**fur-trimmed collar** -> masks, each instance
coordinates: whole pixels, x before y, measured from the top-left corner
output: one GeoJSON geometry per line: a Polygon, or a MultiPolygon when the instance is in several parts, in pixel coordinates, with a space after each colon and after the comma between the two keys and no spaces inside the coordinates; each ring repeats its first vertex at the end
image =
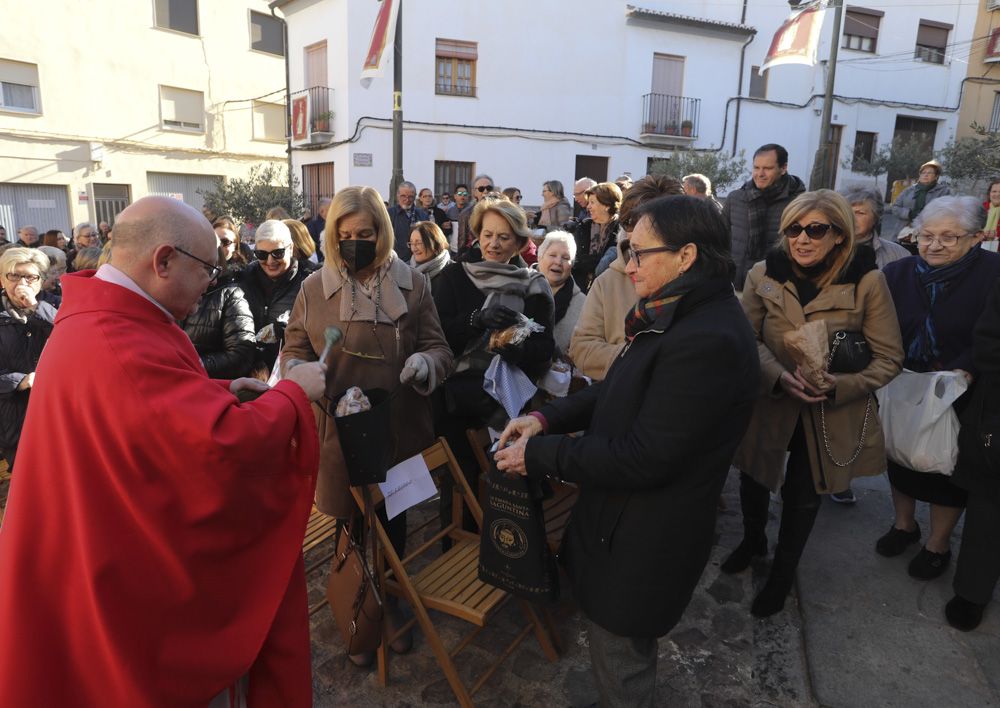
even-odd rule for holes
{"type": "MultiPolygon", "coordinates": [[[[840,284],[858,284],[864,275],[873,270],[877,270],[877,266],[874,249],[867,245],[858,245],[855,250],[855,254],[847,269],[835,283],[840,284]]],[[[793,277],[792,263],[788,255],[780,249],[776,248],[771,250],[765,258],[766,268],[765,275],[781,283],[787,282],[793,277]]]]}

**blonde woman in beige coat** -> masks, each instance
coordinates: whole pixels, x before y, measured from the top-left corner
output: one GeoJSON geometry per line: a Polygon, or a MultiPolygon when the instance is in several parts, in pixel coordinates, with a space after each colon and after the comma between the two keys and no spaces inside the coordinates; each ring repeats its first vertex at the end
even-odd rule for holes
{"type": "MultiPolygon", "coordinates": [[[[333,324],[341,329],[344,337],[327,358],[327,405],[331,411],[338,396],[351,386],[392,391],[389,440],[392,450],[391,465],[413,456],[434,442],[433,423],[429,396],[452,369],[453,357],[442,330],[427,278],[398,258],[393,251],[394,231],[380,194],[371,187],[349,187],[338,192],[329,207],[323,239],[326,257],[322,268],[304,280],[286,329],[282,359],[286,368],[296,360],[315,361],[325,346],[325,329],[333,324]]],[[[316,503],[321,512],[346,520],[358,512],[349,488],[347,472],[335,424],[323,407],[314,404],[321,448],[316,503]]],[[[384,523],[397,554],[404,556],[406,525],[405,512],[384,523]]],[[[392,643],[397,652],[407,650],[410,642],[407,637],[392,643]]],[[[370,663],[374,654],[351,657],[359,665],[370,663]]],[[[390,623],[400,618],[390,605],[390,623]]]]}
{"type": "Polygon", "coordinates": [[[770,491],[781,489],[783,501],[778,542],[769,579],[751,607],[755,616],[768,616],[781,610],[794,578],[795,570],[819,509],[820,495],[845,490],[853,477],[878,474],[885,469],[884,441],[873,393],[900,373],[904,354],[895,310],[884,276],[878,271],[871,249],[855,249],[853,216],[847,200],[829,189],[799,195],[786,207],[781,220],[782,237],[779,246],[749,272],[742,295],[743,307],[758,337],[763,387],[748,431],[734,461],[742,472],[740,496],[745,538],[721,567],[726,572],[739,572],[749,567],[752,556],[767,555],[766,526],[770,491]],[[825,373],[822,390],[808,383],[786,351],[783,341],[784,334],[817,319],[825,322],[832,343],[836,332],[861,333],[868,344],[872,359],[860,373],[825,373]]]}

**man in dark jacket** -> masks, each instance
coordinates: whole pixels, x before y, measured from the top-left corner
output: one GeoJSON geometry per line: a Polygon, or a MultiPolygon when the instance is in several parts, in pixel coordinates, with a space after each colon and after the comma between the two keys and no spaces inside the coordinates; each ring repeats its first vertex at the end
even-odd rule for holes
{"type": "Polygon", "coordinates": [[[328,197],[324,197],[319,200],[319,203],[316,216],[308,222],[307,229],[316,244],[316,252],[320,261],[324,260],[324,253],[322,247],[322,238],[325,227],[325,218],[332,200],[328,197]]]}
{"type": "Polygon", "coordinates": [[[38,230],[35,226],[29,225],[23,225],[18,230],[18,240],[15,245],[23,247],[37,248],[40,244],[38,230]]]}
{"type": "Polygon", "coordinates": [[[497,189],[493,180],[488,174],[480,174],[475,177],[471,193],[472,201],[459,213],[458,250],[458,260],[468,260],[467,255],[472,256],[472,260],[477,261],[482,259],[478,248],[473,248],[477,237],[472,232],[469,223],[472,212],[478,202],[487,194],[497,189]]]}
{"type": "Polygon", "coordinates": [[[761,260],[779,238],[778,229],[783,210],[794,197],[806,190],[805,185],[800,178],[787,174],[788,153],[786,149],[776,144],[765,144],[756,151],[753,158],[752,178],[741,187],[728,195],[723,210],[723,216],[729,224],[731,235],[731,254],[737,268],[733,282],[738,291],[743,288],[747,273],[753,264],[761,260]]]}
{"type": "Polygon", "coordinates": [[[428,220],[430,217],[424,209],[416,207],[415,202],[417,191],[415,185],[408,181],[402,181],[397,189],[397,204],[390,208],[388,212],[393,225],[394,235],[394,249],[399,257],[405,262],[409,262],[412,255],[409,248],[409,236],[413,225],[420,221],[428,220]]]}

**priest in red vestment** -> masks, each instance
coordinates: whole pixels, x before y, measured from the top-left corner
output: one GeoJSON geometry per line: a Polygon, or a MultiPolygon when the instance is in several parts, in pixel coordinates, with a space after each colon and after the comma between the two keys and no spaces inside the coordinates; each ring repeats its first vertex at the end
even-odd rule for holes
{"type": "Polygon", "coordinates": [[[310,653],[306,591],[301,546],[313,496],[318,457],[316,426],[309,402],[323,395],[323,365],[302,365],[254,401],[240,405],[234,393],[245,388],[267,388],[262,382],[209,380],[187,335],[176,323],[192,309],[216,272],[216,235],[200,212],[172,198],[145,197],[126,209],[115,224],[112,261],[98,270],[63,277],[63,304],[38,367],[0,537],[0,704],[12,708],[51,706],[204,707],[220,696],[252,708],[311,706],[310,653]]]}

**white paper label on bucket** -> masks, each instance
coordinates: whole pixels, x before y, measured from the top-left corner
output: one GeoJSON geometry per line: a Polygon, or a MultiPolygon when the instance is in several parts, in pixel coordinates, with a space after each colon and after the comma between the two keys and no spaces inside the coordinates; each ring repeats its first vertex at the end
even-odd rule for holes
{"type": "Polygon", "coordinates": [[[433,496],[438,492],[422,455],[418,454],[399,463],[388,470],[385,482],[377,484],[385,499],[385,506],[388,519],[391,519],[413,506],[433,496]]]}

